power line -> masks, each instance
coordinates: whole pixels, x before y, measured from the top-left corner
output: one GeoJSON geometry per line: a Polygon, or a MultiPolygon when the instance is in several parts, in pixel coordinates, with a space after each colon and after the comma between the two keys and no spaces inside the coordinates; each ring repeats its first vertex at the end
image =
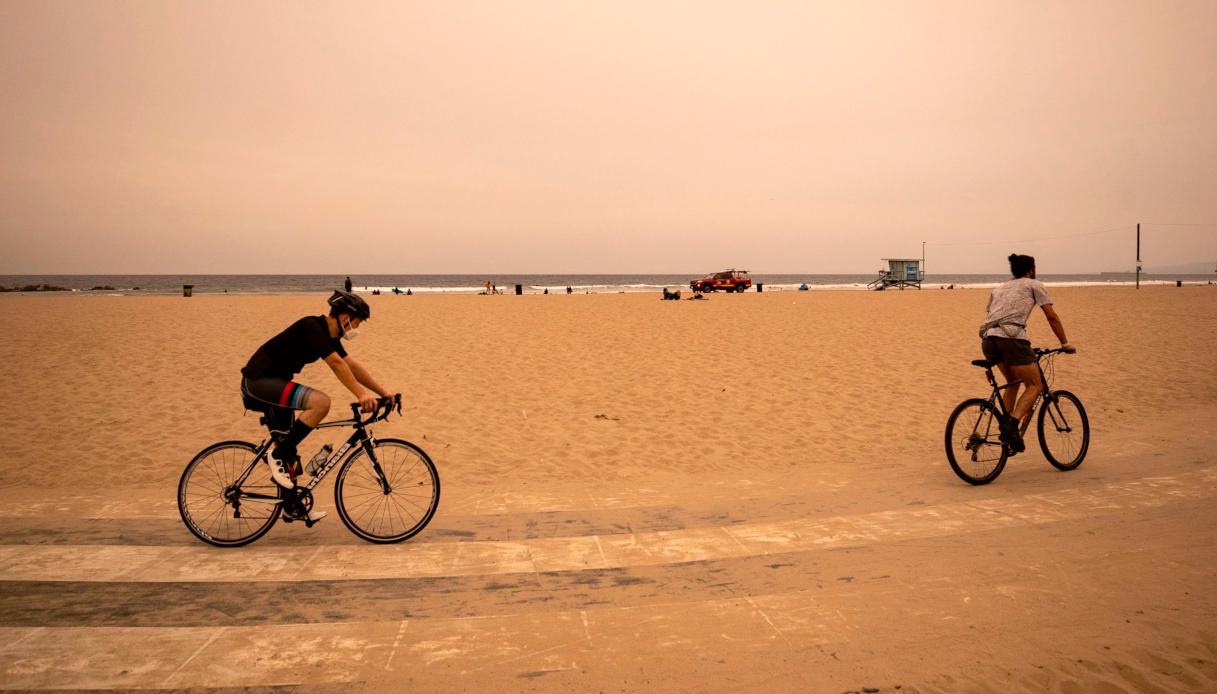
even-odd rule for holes
{"type": "Polygon", "coordinates": [[[1130,226],[1122,226],[1102,230],[1045,237],[1009,240],[1005,239],[1000,240],[973,242],[927,242],[927,245],[938,247],[990,246],[997,245],[1008,245],[1014,243],[1032,243],[1042,241],[1058,240],[1110,234],[1118,232],[1130,232],[1134,228],[1130,226]]]}

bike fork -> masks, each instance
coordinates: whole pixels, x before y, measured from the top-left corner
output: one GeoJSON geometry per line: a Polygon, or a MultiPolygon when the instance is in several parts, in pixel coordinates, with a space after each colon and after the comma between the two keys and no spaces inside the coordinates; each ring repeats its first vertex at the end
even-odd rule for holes
{"type": "Polygon", "coordinates": [[[1060,433],[1068,433],[1072,432],[1072,428],[1065,420],[1064,414],[1061,412],[1058,401],[1055,397],[1050,398],[1045,395],[1043,407],[1047,408],[1046,414],[1051,421],[1056,431],[1060,433]]]}
{"type": "Polygon", "coordinates": [[[367,464],[374,477],[381,486],[382,492],[385,496],[391,493],[392,489],[386,476],[375,455],[374,451],[373,440],[369,437],[364,439],[363,444],[367,464]]]}

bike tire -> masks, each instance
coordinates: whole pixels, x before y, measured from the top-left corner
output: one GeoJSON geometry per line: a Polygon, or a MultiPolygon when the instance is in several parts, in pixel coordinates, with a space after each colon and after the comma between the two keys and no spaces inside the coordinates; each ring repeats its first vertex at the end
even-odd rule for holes
{"type": "Polygon", "coordinates": [[[179,482],[177,498],[179,511],[185,525],[198,539],[218,547],[239,547],[254,541],[266,533],[281,514],[281,503],[258,501],[240,502],[242,492],[252,492],[264,497],[281,497],[281,489],[271,480],[267,466],[260,464],[255,467],[236,494],[230,493],[230,487],[254,459],[257,447],[245,441],[226,441],[211,445],[195,456],[186,467],[179,482]]]}
{"type": "Polygon", "coordinates": [[[955,474],[969,484],[980,485],[989,483],[1001,473],[1008,457],[1008,449],[1000,441],[1000,429],[997,418],[998,414],[989,401],[977,398],[961,402],[948,417],[945,435],[945,444],[948,461],[955,474]]]}
{"type": "Polygon", "coordinates": [[[344,524],[358,537],[374,543],[398,543],[417,534],[428,524],[437,509],[440,495],[440,480],[434,464],[422,449],[411,443],[398,439],[377,439],[373,445],[375,458],[390,486],[390,492],[386,493],[374,473],[365,448],[361,445],[350,455],[339,470],[335,483],[335,506],[344,524]]]}
{"type": "Polygon", "coordinates": [[[1084,408],[1077,396],[1068,391],[1053,391],[1051,398],[1046,398],[1038,416],[1037,425],[1037,433],[1041,449],[1046,459],[1056,468],[1063,471],[1073,470],[1081,464],[1088,450],[1090,432],[1088,418],[1084,408]]]}

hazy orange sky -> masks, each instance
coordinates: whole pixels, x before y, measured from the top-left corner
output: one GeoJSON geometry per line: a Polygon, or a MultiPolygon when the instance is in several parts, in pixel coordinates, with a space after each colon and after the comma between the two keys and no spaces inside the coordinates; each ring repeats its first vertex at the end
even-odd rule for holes
{"type": "Polygon", "coordinates": [[[1147,266],[1217,260],[1217,1],[727,2],[600,1],[510,2],[225,2],[0,0],[0,273],[663,273],[746,267],[757,273],[872,272],[882,257],[919,256],[926,240],[929,272],[1003,272],[1009,251],[1036,254],[1042,273],[1132,269],[1135,224],[1142,221],[1147,266]]]}

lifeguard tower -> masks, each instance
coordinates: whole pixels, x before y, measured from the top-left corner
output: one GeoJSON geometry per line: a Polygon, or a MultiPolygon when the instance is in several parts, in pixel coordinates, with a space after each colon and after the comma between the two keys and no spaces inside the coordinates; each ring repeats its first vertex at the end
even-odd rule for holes
{"type": "Polygon", "coordinates": [[[881,290],[896,287],[902,290],[907,286],[919,289],[924,275],[924,259],[881,259],[887,267],[879,271],[879,276],[867,285],[868,289],[881,290]]]}

